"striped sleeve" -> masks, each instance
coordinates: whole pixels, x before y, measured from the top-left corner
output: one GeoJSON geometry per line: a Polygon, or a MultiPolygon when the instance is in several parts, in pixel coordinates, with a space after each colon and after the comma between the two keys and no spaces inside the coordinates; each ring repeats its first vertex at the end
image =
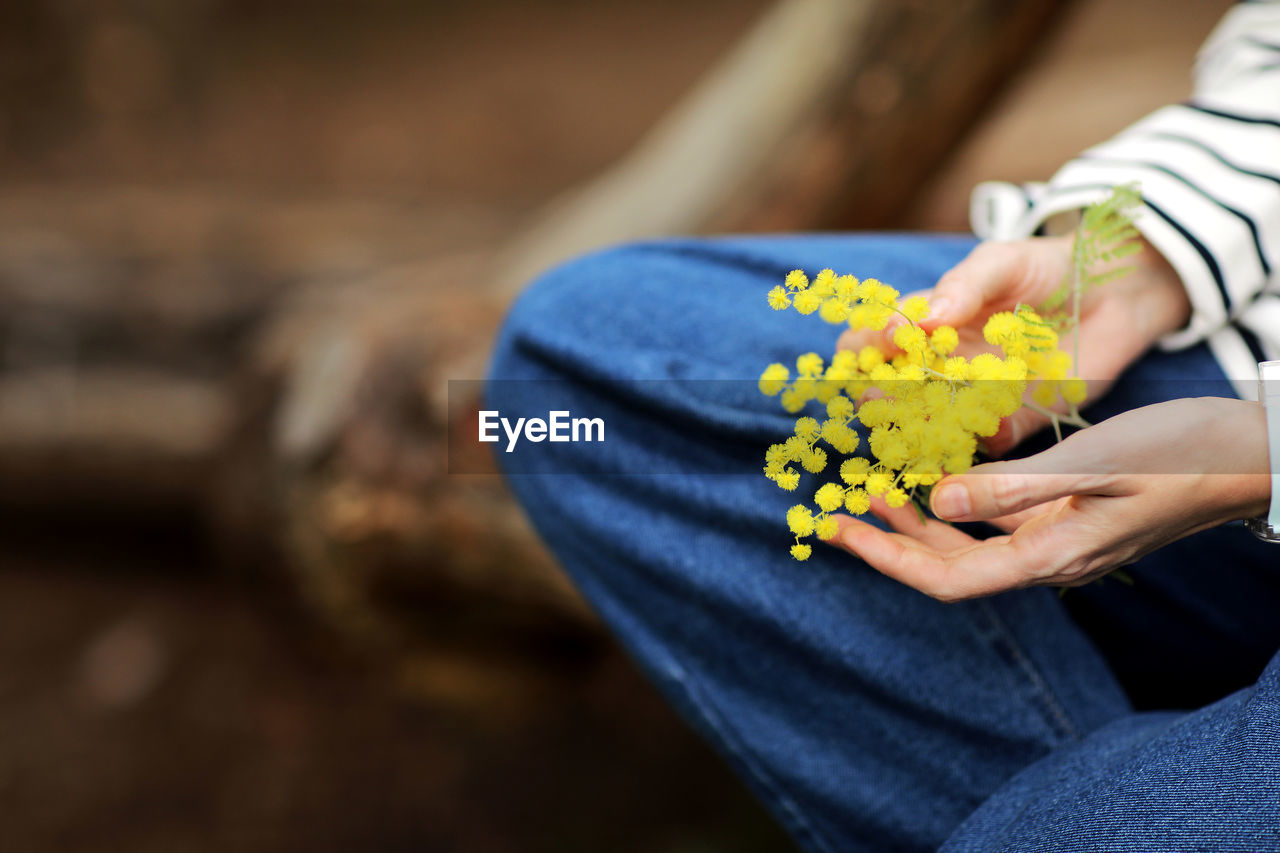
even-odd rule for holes
{"type": "Polygon", "coordinates": [[[1280,2],[1243,2],[1234,7],[1213,31],[1197,55],[1193,93],[1185,102],[1161,109],[1067,163],[1046,183],[1019,188],[1023,201],[1020,211],[1003,183],[982,184],[975,191],[971,209],[974,231],[985,238],[1012,239],[1033,234],[1049,217],[1093,203],[1121,183],[1138,182],[1145,202],[1136,219],[1137,227],[1174,267],[1187,289],[1193,311],[1189,325],[1161,342],[1171,350],[1207,340],[1239,391],[1253,394],[1257,360],[1280,357],[1280,2]]]}

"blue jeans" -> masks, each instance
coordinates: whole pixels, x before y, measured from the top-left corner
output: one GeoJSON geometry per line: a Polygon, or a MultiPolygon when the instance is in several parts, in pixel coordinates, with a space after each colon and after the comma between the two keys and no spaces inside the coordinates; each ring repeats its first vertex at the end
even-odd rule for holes
{"type": "MultiPolygon", "coordinates": [[[[1280,554],[1233,524],[1177,542],[1131,566],[1133,586],[1109,580],[1062,595],[1043,587],[947,606],[888,579],[844,553],[818,545],[806,564],[791,561],[783,515],[796,496],[783,493],[760,474],[764,447],[790,433],[793,420],[754,388],[761,367],[812,349],[828,356],[839,331],[814,318],[768,310],[763,295],[793,267],[877,276],[905,291],[930,286],[974,245],[968,237],[835,235],[663,241],[608,250],[545,274],[516,303],[498,342],[490,377],[488,406],[506,417],[545,416],[550,408],[604,419],[604,443],[527,443],[497,455],[516,494],[567,571],[648,675],[687,719],[713,742],[806,850],[1280,850],[1280,656],[1280,554]]],[[[1091,413],[1092,419],[1169,397],[1232,392],[1205,347],[1147,355],[1091,413]]]]}

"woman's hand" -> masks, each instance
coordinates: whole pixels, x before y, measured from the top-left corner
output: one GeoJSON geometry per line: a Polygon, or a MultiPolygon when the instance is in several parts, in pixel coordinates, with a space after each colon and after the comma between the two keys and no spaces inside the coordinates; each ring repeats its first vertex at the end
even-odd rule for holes
{"type": "MultiPolygon", "coordinates": [[[[934,290],[921,292],[931,300],[932,314],[920,324],[929,331],[941,324],[956,327],[962,341],[956,353],[970,358],[980,352],[994,350],[982,339],[982,328],[991,313],[1013,309],[1018,303],[1038,307],[1063,284],[1071,269],[1072,237],[1036,237],[1012,242],[986,242],[977,246],[966,259],[942,276],[934,290]]],[[[1144,238],[1140,252],[1122,261],[1135,267],[1134,272],[1086,293],[1082,301],[1078,375],[1089,380],[1089,399],[1099,398],[1123,370],[1164,335],[1184,326],[1191,312],[1186,292],[1173,269],[1144,238]]],[[[985,442],[988,453],[999,456],[1049,422],[1044,416],[1025,407],[1003,423],[999,432],[985,442]]],[[[897,350],[892,341],[895,322],[881,332],[848,330],[839,338],[838,349],[858,349],[871,343],[890,353],[897,350]]]]}
{"type": "Polygon", "coordinates": [[[987,520],[1007,533],[982,541],[937,520],[922,521],[911,506],[892,509],[876,500],[871,510],[890,524],[895,533],[840,515],[840,530],[828,543],[850,551],[878,570],[933,597],[949,602],[1034,585],[1081,585],[1175,540],[1223,522],[1265,514],[1271,497],[1265,414],[1260,404],[1224,398],[1195,398],[1171,401],[1133,410],[1076,433],[1048,450],[1029,458],[985,464],[940,480],[930,496],[935,515],[952,522],[987,520]]]}

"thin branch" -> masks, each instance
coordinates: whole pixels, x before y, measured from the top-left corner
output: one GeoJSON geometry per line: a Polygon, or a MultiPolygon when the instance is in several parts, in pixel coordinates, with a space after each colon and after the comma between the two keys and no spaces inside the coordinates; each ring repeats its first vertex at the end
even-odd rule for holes
{"type": "Polygon", "coordinates": [[[1066,415],[1043,407],[1033,402],[1028,402],[1024,401],[1023,405],[1032,410],[1043,415],[1051,420],[1054,420],[1080,428],[1086,428],[1093,425],[1079,415],[1066,415]]]}

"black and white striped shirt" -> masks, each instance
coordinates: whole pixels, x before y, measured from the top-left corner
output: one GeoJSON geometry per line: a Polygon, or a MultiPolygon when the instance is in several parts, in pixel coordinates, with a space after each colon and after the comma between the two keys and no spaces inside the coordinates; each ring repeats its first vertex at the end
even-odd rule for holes
{"type": "Polygon", "coordinates": [[[981,183],[973,192],[971,226],[980,237],[1005,240],[1031,236],[1049,217],[1093,203],[1119,184],[1138,182],[1145,202],[1135,225],[1175,268],[1188,292],[1193,312],[1188,326],[1161,341],[1163,347],[1176,350],[1205,340],[1242,397],[1256,398],[1257,361],[1280,358],[1280,2],[1244,1],[1233,8],[1213,31],[1197,55],[1193,93],[1187,101],[1161,109],[1067,163],[1048,182],[1020,186],[998,182],[981,183]]]}

